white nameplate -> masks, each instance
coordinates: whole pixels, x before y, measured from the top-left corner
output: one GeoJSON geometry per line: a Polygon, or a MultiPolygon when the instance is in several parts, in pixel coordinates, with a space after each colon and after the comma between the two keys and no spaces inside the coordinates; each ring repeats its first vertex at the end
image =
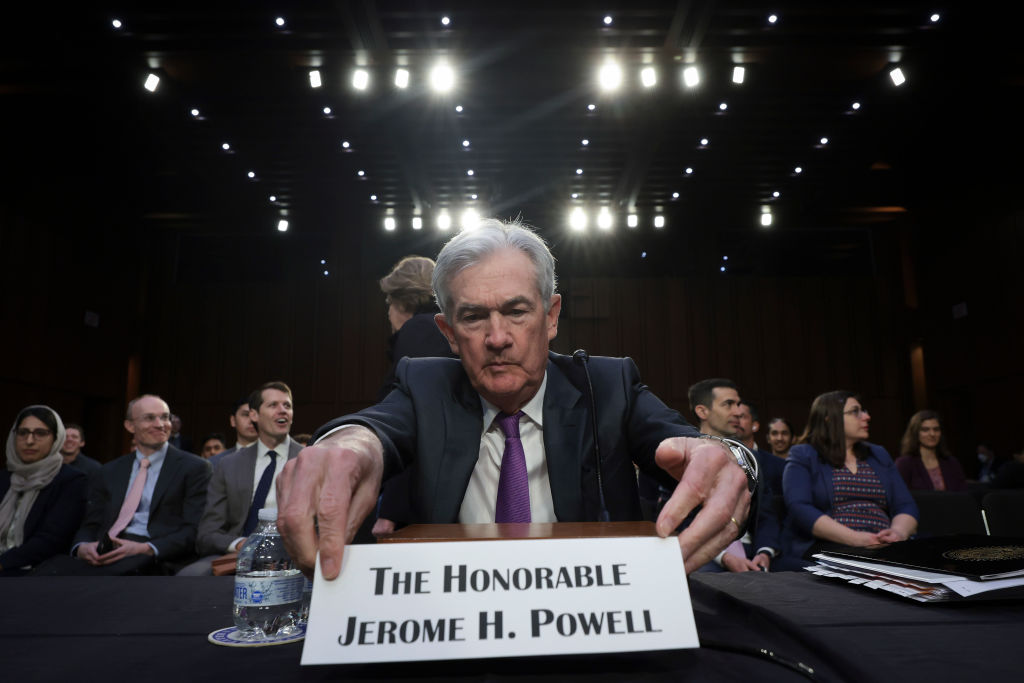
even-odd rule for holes
{"type": "Polygon", "coordinates": [[[401,543],[346,547],[339,578],[327,583],[317,571],[301,664],[306,665],[344,663],[389,662],[657,650],[699,647],[680,550],[676,538],[641,537],[576,539],[401,543]]]}

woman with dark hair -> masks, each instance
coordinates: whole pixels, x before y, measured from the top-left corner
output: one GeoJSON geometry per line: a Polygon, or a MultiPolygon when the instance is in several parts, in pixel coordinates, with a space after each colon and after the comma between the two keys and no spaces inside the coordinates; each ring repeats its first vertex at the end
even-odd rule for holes
{"type": "Polygon", "coordinates": [[[918,510],[891,457],[882,447],[868,443],[870,416],[853,392],[833,391],[819,396],[813,401],[805,431],[791,451],[784,471],[783,484],[787,513],[783,537],[784,552],[794,558],[807,557],[831,545],[864,546],[905,540],[916,531],[918,510]]]}
{"type": "Polygon", "coordinates": [[[943,437],[938,413],[931,410],[922,410],[912,415],[901,442],[901,455],[896,461],[896,465],[904,481],[910,490],[962,491],[967,490],[966,479],[960,463],[950,454],[943,437]]]}
{"type": "Polygon", "coordinates": [[[8,437],[6,447],[6,468],[0,472],[0,576],[21,575],[50,557],[67,551],[84,515],[86,500],[86,474],[64,464],[60,449],[65,439],[65,429],[58,415],[46,406],[34,405],[21,410],[8,437]]]}

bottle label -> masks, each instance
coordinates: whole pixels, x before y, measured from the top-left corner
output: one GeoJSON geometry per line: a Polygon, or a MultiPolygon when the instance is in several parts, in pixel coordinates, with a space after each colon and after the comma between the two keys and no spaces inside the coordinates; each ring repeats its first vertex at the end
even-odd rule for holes
{"type": "Polygon", "coordinates": [[[248,607],[266,607],[294,603],[301,600],[304,578],[301,573],[290,576],[266,577],[256,577],[236,576],[235,582],[234,605],[248,607]]]}

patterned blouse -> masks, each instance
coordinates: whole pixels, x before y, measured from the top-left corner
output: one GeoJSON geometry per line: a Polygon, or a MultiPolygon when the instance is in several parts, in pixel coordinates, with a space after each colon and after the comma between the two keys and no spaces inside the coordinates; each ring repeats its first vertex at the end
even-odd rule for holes
{"type": "Polygon", "coordinates": [[[829,514],[836,521],[853,530],[874,533],[890,527],[891,523],[887,510],[886,492],[877,474],[867,461],[858,461],[858,469],[855,475],[845,467],[833,469],[832,474],[834,493],[834,505],[829,514]]]}

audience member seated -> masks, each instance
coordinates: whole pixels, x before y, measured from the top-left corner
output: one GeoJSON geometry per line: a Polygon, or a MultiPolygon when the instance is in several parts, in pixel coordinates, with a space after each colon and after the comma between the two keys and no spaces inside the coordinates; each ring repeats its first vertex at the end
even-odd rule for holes
{"type": "Polygon", "coordinates": [[[813,401],[805,430],[798,443],[791,449],[784,473],[784,491],[787,513],[783,534],[784,553],[790,557],[809,559],[814,552],[836,546],[864,546],[906,540],[916,531],[919,514],[912,497],[889,454],[882,447],[868,442],[870,417],[855,395],[846,391],[833,391],[819,396],[813,401]]]}
{"type": "MultiPolygon", "coordinates": [[[[1024,488],[1024,447],[1012,454],[1012,460],[1008,462],[1000,468],[991,483],[992,489],[1024,488]]],[[[1024,529],[1020,532],[1024,536],[1024,529]]]]}
{"type": "MultiPolygon", "coordinates": [[[[788,457],[793,438],[793,431],[792,426],[786,418],[778,417],[774,417],[769,421],[768,438],[768,445],[773,455],[784,460],[788,457]]],[[[780,488],[776,493],[782,493],[780,488]]]]}
{"type": "Polygon", "coordinates": [[[230,427],[236,431],[236,443],[231,447],[224,450],[210,458],[210,463],[215,466],[221,459],[229,454],[255,443],[258,435],[254,421],[249,408],[249,396],[245,396],[234,403],[229,414],[230,427]]]}
{"type": "MultiPolygon", "coordinates": [[[[758,484],[752,496],[747,532],[715,557],[713,561],[703,566],[699,571],[717,571],[726,570],[732,572],[767,571],[780,553],[779,525],[773,502],[771,474],[761,469],[758,484]]],[[[749,406],[741,402],[736,386],[730,379],[718,378],[700,381],[690,387],[688,393],[691,409],[698,419],[701,433],[739,441],[755,452],[752,413],[749,406]]],[[[768,453],[756,454],[760,469],[765,458],[774,460],[768,453]]]]}
{"type": "Polygon", "coordinates": [[[302,446],[307,446],[311,437],[311,434],[307,433],[303,433],[292,436],[293,440],[298,443],[302,446]]]}
{"type": "Polygon", "coordinates": [[[895,461],[899,471],[909,490],[963,491],[967,490],[966,479],[962,467],[956,458],[952,457],[943,437],[938,412],[923,409],[912,416],[901,441],[901,456],[895,461]]]}
{"type": "Polygon", "coordinates": [[[773,493],[782,493],[782,477],[785,463],[768,452],[759,448],[756,443],[755,436],[760,427],[756,406],[745,400],[740,404],[740,418],[735,438],[749,448],[758,460],[760,476],[768,485],[768,489],[773,493]]]}
{"type": "Polygon", "coordinates": [[[225,445],[224,436],[219,433],[211,433],[204,438],[199,455],[205,460],[209,460],[225,450],[225,445]]]}
{"type": "Polygon", "coordinates": [[[22,575],[48,558],[67,551],[85,512],[87,475],[63,462],[60,450],[65,438],[65,429],[58,415],[47,406],[33,405],[21,410],[8,437],[6,447],[6,467],[0,474],[0,576],[22,575]]]}
{"type": "Polygon", "coordinates": [[[64,464],[80,471],[89,476],[101,469],[102,463],[86,455],[82,451],[85,445],[84,430],[80,425],[73,423],[66,423],[65,428],[66,435],[64,443],[61,447],[61,453],[64,464]]]}
{"type": "Polygon", "coordinates": [[[191,439],[181,433],[182,425],[181,417],[171,414],[171,433],[168,442],[173,446],[181,450],[192,453],[193,449],[191,439]]]}
{"type": "MultiPolygon", "coordinates": [[[[456,357],[449,344],[435,322],[435,316],[441,312],[433,300],[432,279],[435,264],[432,259],[419,256],[409,256],[400,260],[379,283],[387,304],[388,317],[392,333],[388,343],[388,356],[391,363],[388,374],[379,393],[378,400],[383,400],[392,389],[398,362],[405,357],[456,357]]],[[[409,481],[412,472],[405,471],[385,482],[378,507],[378,518],[372,528],[374,536],[389,533],[411,519],[409,481]]]]}
{"type": "Polygon", "coordinates": [[[129,402],[124,426],[135,438],[136,450],[107,463],[90,482],[86,517],[76,536],[71,556],[55,556],[35,569],[34,574],[45,575],[65,574],[80,575],[170,574],[194,557],[196,529],[202,515],[211,466],[194,454],[183,452],[168,443],[171,422],[169,406],[156,395],[143,395],[129,402]]]}
{"type": "Polygon", "coordinates": [[[198,576],[212,574],[212,561],[223,554],[236,551],[255,528],[259,509],[276,507],[275,481],[287,460],[296,457],[302,447],[289,436],[294,416],[292,392],[284,382],[268,382],[251,395],[249,403],[251,414],[255,417],[258,437],[255,443],[224,457],[215,469],[208,486],[206,507],[199,525],[196,546],[200,559],[181,570],[178,576],[198,576]]]}
{"type": "Polygon", "coordinates": [[[998,459],[992,449],[985,443],[979,443],[977,447],[977,454],[978,466],[974,481],[984,484],[988,484],[992,482],[996,474],[1004,463],[998,459]]]}

